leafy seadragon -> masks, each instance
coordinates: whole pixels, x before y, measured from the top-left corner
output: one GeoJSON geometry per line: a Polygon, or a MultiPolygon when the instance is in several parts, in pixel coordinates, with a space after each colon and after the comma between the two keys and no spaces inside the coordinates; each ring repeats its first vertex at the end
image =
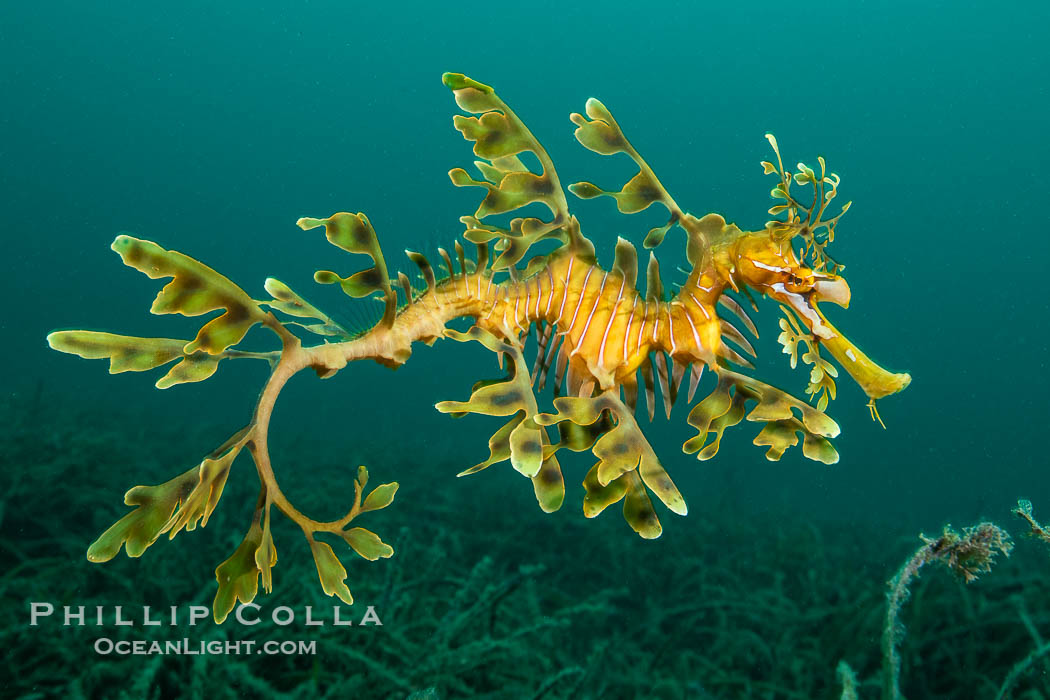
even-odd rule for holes
{"type": "Polygon", "coordinates": [[[490,457],[460,474],[473,474],[503,460],[531,480],[541,508],[549,513],[562,506],[565,490],[558,451],[591,451],[598,460],[584,478],[584,515],[592,517],[621,500],[625,519],[643,538],[656,538],[662,531],[649,491],[674,513],[686,515],[686,504],[635,420],[640,374],[650,421],[656,409],[656,383],[668,416],[688,374],[690,404],[706,367],[718,379],[714,390],[690,410],[688,421],[698,432],[683,447],[703,460],[716,456],[724,431],[746,419],[763,425],[754,441],[775,461],[802,436],[803,455],[830,465],[839,458],[831,442],[840,429],[823,411],[836,392],[834,358],[866,392],[875,418],[875,400],[906,388],[911,377],[884,371],[832,326],[818,308],[821,300],[848,306],[850,290],[826,249],[848,204],[832,217],[827,208],[838,193],[839,178],[819,159],[819,171],[800,163],[796,172],[784,168],[775,138],[767,136],[777,159],[762,166],[775,177],[773,219],[761,231],[745,232],[715,213],[698,218],[680,208],[601,102],[589,99],[584,114],[571,114],[579,143],[600,155],[626,154],[639,171],[616,192],[583,181],[567,188],[578,197],[610,196],[625,215],[659,203],[670,213],[666,224],[649,231],[643,246],[655,249],[674,226],[685,231],[690,272],[683,286],[671,296],[663,288],[656,256],[649,252],[645,294],[637,290],[637,249],[620,237],[611,271],[597,265],[593,244],[583,236],[549,156],[522,121],[489,87],[457,73],[443,76],[461,109],[479,116],[455,116],[454,125],[473,145],[481,180],[456,167],[449,173],[454,185],[483,187],[486,197],[473,215],[463,217],[464,239],[476,248],[476,261],[468,261],[462,244],[454,243],[458,265],[440,248],[445,274],[440,277],[424,256],[408,250],[426,285],[420,290],[404,272],[392,277],[372,226],[364,214],[337,213],[326,219],[300,218],[301,229],[323,228],[328,241],[347,252],[370,256],[372,267],[345,277],[327,270],[315,273],[317,283],[338,285],[352,298],[382,295],[383,317],[368,331],[352,333],[279,280],[265,280],[269,300],[258,301],[223,276],[191,257],[121,234],[111,246],[127,264],[154,278],[172,278],[157,296],[150,311],[195,316],[218,311],[192,339],[140,338],[83,330],[56,331],[47,336],[51,348],[87,358],[109,358],[111,373],[146,370],[177,362],[156,384],[160,388],[207,379],[225,359],[265,359],[272,369],[248,424],[190,469],[163,484],[133,487],[124,498],[134,509],[103,533],[88,549],[89,561],[109,561],[123,546],[130,557],[140,556],[159,536],[206,525],[220,497],[234,461],[244,449],[253,457],[262,487],[244,541],[216,571],[215,620],[222,622],[237,602],[252,602],[260,583],[269,592],[277,558],[270,525],[273,506],[301,527],[313,554],[324,592],[351,604],[345,569],[331,546],[316,536],[330,534],[343,538],[358,555],[370,560],[392,556],[393,549],[356,521],[359,516],[392,503],[398,484],[383,484],[366,494],[367,470],[359,468],[352,506],[343,518],[321,523],[299,512],[280,491],[267,447],[268,427],[276,399],[290,377],[307,368],[327,378],[355,360],[371,359],[394,369],[409,360],[413,342],[447,338],[480,343],[506,361],[507,377],[476,383],[468,400],[438,402],[439,412],[509,417],[489,440],[490,457]],[[799,356],[810,368],[809,403],[742,373],[755,350],[731,318],[757,337],[755,325],[731,291],[752,302],[748,290],[776,299],[783,312],[780,340],[794,368],[799,356]],[[280,351],[262,352],[234,349],[256,324],[265,327],[280,339],[280,351]],[[547,206],[551,217],[520,216],[503,228],[485,220],[536,203],[547,206]],[[544,387],[553,368],[554,413],[541,412],[535,391],[544,387]],[[524,340],[534,328],[539,352],[530,367],[524,356],[524,340]],[[464,316],[474,323],[465,333],[448,328],[449,322],[464,316]],[[518,156],[527,152],[536,157],[541,172],[534,172],[518,156]],[[813,199],[796,197],[791,185],[811,186],[813,199]],[[546,241],[549,252],[525,259],[531,248],[546,241]],[[324,342],[304,346],[304,334],[320,336],[324,342]]]}

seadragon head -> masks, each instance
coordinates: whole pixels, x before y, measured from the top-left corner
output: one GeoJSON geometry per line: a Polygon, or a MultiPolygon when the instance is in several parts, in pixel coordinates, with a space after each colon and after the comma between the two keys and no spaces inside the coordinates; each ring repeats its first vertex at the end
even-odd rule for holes
{"type": "Polygon", "coordinates": [[[824,158],[818,158],[820,172],[800,162],[796,172],[785,171],[775,137],[767,134],[777,162],[762,162],[766,174],[775,174],[780,180],[770,193],[777,202],[768,212],[779,218],[768,222],[764,230],[737,234],[726,244],[716,262],[724,279],[735,289],[748,288],[779,302],[785,316],[780,322],[782,332],[779,339],[795,367],[800,345],[808,349],[802,356],[804,362],[812,366],[809,393],[819,396],[822,406],[834,395],[836,370],[819,354],[823,348],[841,365],[869,396],[872,415],[877,418],[874,400],[904,390],[912,378],[906,373],[892,373],[877,365],[829,322],[820,309],[820,302],[829,302],[847,309],[851,295],[849,286],[841,274],[843,267],[825,250],[834,239],[838,222],[851,205],[848,201],[835,216],[828,216],[828,207],[838,194],[839,176],[827,170],[824,158]],[[812,198],[800,198],[791,192],[792,184],[812,187],[812,198]]]}
{"type": "Polygon", "coordinates": [[[828,171],[824,159],[818,157],[819,171],[799,162],[797,172],[785,170],[775,137],[767,134],[776,162],[762,162],[766,174],[775,174],[779,181],[770,193],[777,202],[768,212],[776,217],[759,231],[745,232],[716,213],[697,218],[680,207],[625,135],[605,105],[593,98],[586,103],[585,114],[571,114],[577,140],[587,148],[602,155],[625,154],[637,163],[638,171],[619,191],[603,189],[590,182],[578,182],[568,188],[580,198],[606,196],[614,198],[621,213],[641,212],[653,204],[662,204],[671,215],[666,224],[650,229],[642,244],[649,249],[658,247],[672,228],[681,227],[687,234],[686,257],[692,270],[680,294],[692,294],[694,303],[710,305],[719,300],[733,308],[740,306],[723,294],[727,290],[768,296],[780,303],[786,317],[780,320],[780,341],[795,367],[799,359],[811,366],[809,391],[822,411],[834,394],[837,369],[820,354],[826,350],[868,394],[873,419],[877,417],[874,400],[903,390],[910,382],[909,374],[888,372],[876,364],[831,325],[818,307],[822,300],[846,307],[850,300],[850,288],[841,275],[842,266],[828,254],[826,248],[834,240],[837,223],[850,207],[849,202],[833,217],[827,209],[838,193],[839,176],[828,171]],[[812,196],[797,197],[792,191],[792,185],[812,187],[812,196]]]}

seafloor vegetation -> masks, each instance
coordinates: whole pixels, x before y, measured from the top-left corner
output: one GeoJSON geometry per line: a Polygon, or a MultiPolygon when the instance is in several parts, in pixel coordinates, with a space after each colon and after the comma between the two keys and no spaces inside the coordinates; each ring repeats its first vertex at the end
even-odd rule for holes
{"type": "MultiPolygon", "coordinates": [[[[247,479],[232,480],[227,489],[245,489],[242,497],[225,499],[207,528],[152,547],[136,562],[122,556],[106,565],[90,565],[83,556],[87,545],[123,511],[116,496],[130,484],[164,479],[187,443],[206,444],[191,425],[148,425],[139,418],[74,413],[41,395],[0,408],[3,468],[0,472],[1,640],[4,668],[0,694],[9,697],[221,698],[225,697],[484,698],[894,698],[882,652],[889,581],[905,562],[925,565],[901,608],[900,691],[914,698],[1050,698],[1050,660],[1044,635],[1050,635],[1050,557],[1044,543],[1019,537],[1029,526],[1007,513],[992,515],[1015,534],[1016,547],[971,585],[962,579],[988,564],[998,530],[961,532],[961,540],[920,541],[910,534],[741,516],[731,508],[689,518],[674,537],[646,543],[611,518],[585,521],[575,513],[524,518],[499,479],[477,480],[468,489],[454,479],[405,479],[394,513],[379,513],[396,556],[378,563],[355,560],[350,572],[354,620],[364,606],[375,605],[382,627],[241,625],[159,626],[62,626],[57,619],[29,627],[29,602],[121,606],[140,618],[141,606],[210,605],[215,583],[197,583],[236,547],[246,516],[230,504],[252,501],[247,479]],[[316,656],[98,656],[91,648],[100,635],[116,639],[317,640],[316,656]]],[[[280,556],[273,594],[256,599],[267,611],[280,604],[329,610],[308,552],[291,547],[280,556]]],[[[310,463],[298,445],[297,460],[334,473],[345,467],[349,485],[356,465],[335,437],[310,463]]],[[[307,505],[326,508],[326,494],[313,491],[307,469],[284,477],[307,505]]],[[[431,460],[394,466],[401,475],[419,469],[451,475],[461,466],[431,460]]]]}

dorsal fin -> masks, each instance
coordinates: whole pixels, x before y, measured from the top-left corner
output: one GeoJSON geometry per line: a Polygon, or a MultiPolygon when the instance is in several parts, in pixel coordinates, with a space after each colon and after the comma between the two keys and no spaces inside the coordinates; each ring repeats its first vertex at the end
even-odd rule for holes
{"type": "Polygon", "coordinates": [[[405,273],[398,271],[398,280],[406,298],[406,304],[411,305],[414,300],[413,290],[408,276],[405,273]]]}
{"type": "Polygon", "coordinates": [[[425,256],[420,253],[406,249],[405,252],[409,259],[418,266],[425,280],[429,290],[433,292],[436,287],[436,281],[435,274],[431,265],[425,256]]]}
{"type": "Polygon", "coordinates": [[[637,279],[637,269],[638,265],[637,252],[634,246],[624,238],[620,237],[617,241],[613,267],[613,272],[620,275],[624,281],[624,287],[628,289],[634,289],[637,279]]]}
{"type": "Polygon", "coordinates": [[[654,253],[650,250],[650,257],[647,269],[646,282],[647,284],[646,297],[647,302],[660,302],[663,298],[663,289],[659,271],[659,263],[654,253]]]}
{"type": "Polygon", "coordinates": [[[455,280],[455,273],[449,253],[443,248],[439,246],[438,251],[447,269],[450,279],[455,280]]]}
{"type": "Polygon", "coordinates": [[[459,262],[461,275],[464,280],[467,277],[468,271],[466,263],[465,252],[463,247],[460,242],[456,239],[454,246],[458,262],[459,262]]]}

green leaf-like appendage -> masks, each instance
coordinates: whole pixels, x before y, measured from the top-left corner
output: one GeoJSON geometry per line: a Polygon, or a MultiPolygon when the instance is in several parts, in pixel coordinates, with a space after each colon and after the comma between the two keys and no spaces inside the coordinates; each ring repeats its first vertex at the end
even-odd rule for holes
{"type": "Polygon", "coordinates": [[[374,229],[366,216],[362,213],[353,214],[341,212],[324,219],[305,217],[298,219],[297,224],[303,231],[323,226],[329,242],[350,253],[369,255],[374,262],[374,266],[344,278],[331,271],[317,271],[314,279],[321,284],[339,283],[345,294],[354,298],[364,297],[377,292],[382,293],[386,304],[382,323],[388,326],[392,324],[396,309],[396,296],[392,289],[385,260],[374,229]]]}
{"type": "Polygon", "coordinates": [[[202,527],[206,526],[211,515],[220,499],[232,465],[247,440],[243,438],[217,458],[207,458],[199,465],[199,481],[191,493],[187,495],[178,511],[169,520],[159,533],[169,533],[169,539],[173,539],[183,528],[192,532],[199,520],[202,527]]]}
{"type": "Polygon", "coordinates": [[[698,435],[682,445],[685,453],[698,453],[698,459],[708,460],[717,454],[722,436],[726,429],[740,423],[745,417],[747,403],[753,401],[757,404],[746,416],[747,421],[763,422],[767,424],[755,439],[753,444],[770,447],[766,454],[767,458],[774,461],[779,459],[787,448],[797,444],[796,432],[804,433],[803,456],[829,465],[838,461],[838,454],[827,438],[839,435],[839,426],[821,410],[774,387],[723,368],[719,372],[719,383],[711,394],[693,408],[687,421],[698,430],[698,435]],[[712,433],[715,437],[708,444],[707,439],[712,433]]]}
{"type": "MultiPolygon", "coordinates": [[[[560,397],[555,399],[556,414],[541,414],[535,418],[539,425],[552,425],[567,421],[579,426],[594,425],[605,412],[615,417],[615,423],[593,444],[592,453],[601,460],[589,473],[584,483],[588,495],[584,503],[584,514],[591,518],[634,488],[632,478],[639,478],[638,485],[644,497],[644,503],[650,503],[644,491],[647,486],[673,512],[680,515],[687,514],[687,507],[680,493],[662,466],[634,418],[633,414],[613,392],[607,392],[597,397],[560,397]],[[629,474],[633,477],[622,479],[629,474]]],[[[654,511],[651,522],[647,513],[634,523],[628,518],[634,528],[644,537],[660,535],[659,523],[654,511]]],[[[630,500],[630,507],[625,509],[625,518],[630,512],[632,517],[646,510],[640,497],[636,494],[630,500]]]]}
{"type": "Polygon", "coordinates": [[[270,520],[269,507],[266,508],[259,545],[254,554],[255,565],[260,574],[263,590],[267,593],[272,592],[272,570],[277,562],[277,555],[270,527],[270,520]]]}
{"type": "Polygon", "coordinates": [[[623,499],[627,491],[628,479],[622,476],[604,485],[598,481],[598,471],[602,462],[598,462],[590,469],[585,478],[583,484],[586,492],[583,503],[583,512],[586,518],[594,518],[608,507],[623,499]]]}
{"type": "Polygon", "coordinates": [[[46,337],[50,348],[66,353],[74,354],[86,359],[99,359],[108,358],[110,362],[109,373],[113,374],[131,371],[136,372],[150,370],[184,356],[183,349],[188,341],[179,339],[134,337],[101,332],[83,330],[55,331],[46,337]]]}
{"type": "Polygon", "coordinates": [[[393,548],[385,543],[374,533],[364,528],[355,527],[342,533],[344,538],[354,551],[362,557],[374,562],[380,558],[390,558],[394,552],[393,548]]]}
{"type": "MultiPolygon", "coordinates": [[[[609,110],[598,100],[590,98],[585,105],[586,116],[576,113],[570,115],[571,121],[578,126],[574,135],[583,146],[602,155],[624,153],[632,159],[640,170],[618,190],[605,190],[589,182],[571,184],[569,190],[581,198],[608,196],[615,199],[620,212],[627,214],[643,211],[656,202],[662,204],[671,214],[667,224],[650,229],[643,242],[644,247],[650,249],[660,245],[671,227],[679,225],[686,231],[688,238],[687,258],[694,267],[702,262],[705,254],[716,240],[709,226],[714,222],[710,214],[699,219],[683,211],[660,181],[650,166],[627,139],[609,110]]],[[[732,232],[739,234],[739,229],[731,225],[732,232]]],[[[724,219],[717,217],[724,226],[724,219]]]]}
{"type": "Polygon", "coordinates": [[[473,473],[505,458],[507,449],[514,469],[531,478],[537,476],[543,466],[546,435],[532,419],[538,412],[532,388],[532,380],[519,349],[498,339],[490,333],[475,326],[465,333],[446,331],[446,336],[462,342],[473,340],[478,341],[494,352],[507,354],[512,360],[512,376],[504,382],[488,383],[475,389],[467,402],[443,401],[436,404],[437,410],[444,413],[472,413],[494,416],[508,416],[522,413],[524,417],[517,417],[498,431],[490,441],[490,459],[461,474],[473,473]]]}
{"type": "Polygon", "coordinates": [[[179,252],[166,250],[151,241],[120,235],[115,240],[111,247],[127,265],[136,268],[152,279],[172,277],[171,281],[159,292],[152,305],[151,312],[155,314],[178,313],[187,316],[195,316],[222,309],[226,312],[207,322],[200,330],[195,339],[184,346],[183,354],[190,355],[199,349],[214,355],[241,341],[252,326],[266,320],[267,315],[245,292],[227,278],[202,263],[179,252]]]}
{"type": "Polygon", "coordinates": [[[838,220],[850,209],[851,201],[845,204],[838,214],[828,219],[824,218],[828,205],[837,196],[840,179],[837,174],[828,172],[824,157],[818,157],[820,173],[801,162],[797,164],[797,172],[793,173],[785,169],[777,141],[772,134],[765,134],[776,156],[776,164],[766,161],[761,162],[764,174],[775,174],[781,182],[771,191],[771,196],[779,202],[768,211],[774,216],[785,215],[784,220],[774,220],[767,222],[766,227],[774,236],[785,239],[800,236],[805,244],[804,257],[814,270],[836,272],[843,267],[829,256],[825,249],[834,239],[838,220]],[[791,193],[792,184],[812,186],[813,191],[812,204],[804,204],[791,193]]]}
{"type": "Polygon", "coordinates": [[[495,93],[492,88],[460,74],[446,73],[443,77],[445,85],[452,89],[458,106],[481,117],[455,115],[454,124],[467,140],[474,142],[474,153],[489,162],[479,161],[475,163],[484,180],[476,180],[461,168],[452,169],[448,174],[455,186],[476,186],[486,188],[487,194],[473,217],[479,220],[489,215],[510,212],[534,202],[544,203],[554,215],[550,222],[533,217],[513,219],[510,231],[493,227],[469,227],[465,237],[473,242],[486,235],[501,236],[505,247],[493,264],[493,270],[499,270],[516,264],[534,242],[552,237],[567,243],[578,232],[572,233],[565,228],[571,222],[566,200],[552,162],[547,152],[519,118],[495,93]],[[532,152],[540,162],[542,172],[538,174],[529,170],[516,155],[523,152],[532,152]]]}
{"type": "Polygon", "coordinates": [[[546,513],[551,513],[559,510],[563,503],[565,494],[564,478],[558,461],[553,454],[544,458],[540,470],[532,479],[535,495],[542,510],[546,513]]]}
{"type": "Polygon", "coordinates": [[[654,203],[661,201],[660,190],[649,178],[645,173],[639,172],[619,191],[612,192],[601,189],[589,182],[575,183],[569,187],[570,191],[582,198],[591,198],[604,195],[612,197],[616,200],[618,209],[621,213],[630,214],[643,211],[654,203]]]}
{"type": "Polygon", "coordinates": [[[214,374],[223,355],[212,355],[200,350],[189,354],[183,352],[189,341],[179,339],[134,337],[101,332],[81,330],[55,331],[46,337],[52,349],[90,359],[108,358],[110,362],[109,373],[114,374],[129,371],[146,371],[180,358],[180,362],[170,369],[168,373],[155,383],[158,388],[164,389],[179,383],[202,381],[214,374]]]}
{"type": "MultiPolygon", "coordinates": [[[[496,463],[510,459],[511,455],[510,438],[511,433],[521,424],[525,417],[526,412],[522,410],[516,413],[512,419],[493,434],[488,441],[490,453],[489,458],[478,464],[457,474],[457,478],[476,473],[496,463]]],[[[466,412],[462,412],[458,415],[465,415],[466,412]]]]}
{"type": "Polygon", "coordinates": [[[627,490],[623,510],[623,516],[630,526],[644,539],[654,539],[662,535],[662,527],[646,490],[638,473],[634,472],[629,472],[620,477],[627,480],[627,490]]]}
{"type": "Polygon", "coordinates": [[[327,323],[331,321],[330,317],[304,299],[284,283],[274,278],[267,278],[264,283],[264,288],[275,301],[267,302],[268,306],[285,314],[301,318],[314,318],[327,323]]]}
{"type": "Polygon", "coordinates": [[[626,153],[639,165],[639,171],[618,191],[604,190],[589,182],[575,183],[568,189],[581,198],[590,198],[603,195],[615,198],[619,210],[623,213],[637,213],[657,202],[663,203],[673,213],[676,207],[669,195],[656,178],[651,169],[627,140],[615,119],[606,107],[598,99],[590,98],[585,105],[586,116],[576,113],[570,115],[571,121],[576,124],[575,137],[586,148],[602,155],[626,153]]]}
{"type": "Polygon", "coordinates": [[[264,284],[265,290],[273,297],[273,301],[265,302],[267,306],[282,313],[299,318],[314,318],[322,323],[308,323],[286,322],[285,325],[295,325],[321,336],[336,336],[345,339],[349,339],[351,334],[327,315],[279,280],[272,278],[267,278],[264,284]]]}
{"type": "Polygon", "coordinates": [[[396,482],[379,485],[366,497],[361,508],[362,512],[372,511],[385,508],[393,502],[396,492],[399,486],[396,482]]]}
{"type": "Polygon", "coordinates": [[[345,581],[347,577],[347,572],[329,544],[311,539],[310,546],[323,590],[327,596],[336,596],[348,605],[353,605],[353,598],[345,581]]]}
{"type": "Polygon", "coordinates": [[[97,563],[110,560],[124,547],[128,557],[140,557],[149,546],[155,542],[177,507],[193,490],[199,481],[199,468],[196,466],[169,481],[159,485],[134,487],[125,494],[125,505],[138,506],[110,527],[88,548],[87,557],[89,561],[97,563]]]}
{"type": "Polygon", "coordinates": [[[583,146],[596,153],[603,155],[611,155],[623,152],[628,153],[633,150],[610,111],[597,99],[591,98],[584,104],[588,119],[576,113],[570,114],[570,118],[577,126],[574,135],[583,146]]]}
{"type": "Polygon", "coordinates": [[[497,416],[512,416],[511,420],[494,433],[488,442],[490,454],[487,460],[461,472],[456,476],[464,476],[478,472],[495,463],[509,459],[514,469],[532,480],[537,501],[545,512],[554,512],[563,504],[565,491],[563,475],[546,432],[534,420],[538,410],[532,387],[532,378],[519,348],[502,341],[490,333],[475,326],[465,333],[446,331],[446,336],[462,342],[473,340],[479,342],[493,352],[502,353],[511,358],[511,377],[505,380],[487,381],[477,383],[468,402],[444,401],[435,406],[441,412],[461,415],[466,412],[497,416]]]}
{"type": "Polygon", "coordinates": [[[233,609],[238,601],[242,604],[252,603],[257,594],[260,571],[256,565],[256,554],[262,540],[262,530],[257,518],[232,556],[217,567],[216,572],[218,587],[213,604],[213,616],[216,623],[221,624],[233,609]]]}

